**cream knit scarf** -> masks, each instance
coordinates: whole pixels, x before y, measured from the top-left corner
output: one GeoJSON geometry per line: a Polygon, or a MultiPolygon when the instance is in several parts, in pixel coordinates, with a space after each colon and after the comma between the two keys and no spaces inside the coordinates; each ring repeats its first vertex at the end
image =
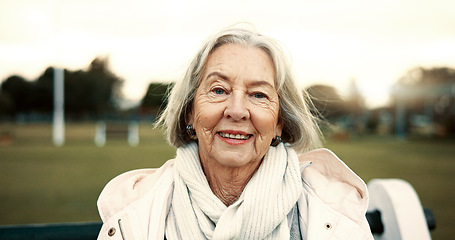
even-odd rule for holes
{"type": "Polygon", "coordinates": [[[177,150],[174,172],[174,188],[171,206],[166,222],[166,236],[168,240],[181,239],[285,239],[289,239],[290,230],[286,216],[295,205],[302,191],[302,185],[298,159],[297,155],[294,150],[280,143],[277,147],[270,147],[260,167],[248,183],[240,197],[235,203],[227,207],[212,193],[201,166],[198,153],[198,146],[195,142],[177,150]]]}

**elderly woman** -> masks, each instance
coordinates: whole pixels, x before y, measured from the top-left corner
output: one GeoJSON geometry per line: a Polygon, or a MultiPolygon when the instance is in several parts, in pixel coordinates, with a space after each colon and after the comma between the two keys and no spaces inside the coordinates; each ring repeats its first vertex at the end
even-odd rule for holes
{"type": "Polygon", "coordinates": [[[169,97],[169,104],[158,122],[167,128],[168,142],[177,149],[176,157],[157,169],[136,170],[122,174],[109,182],[99,197],[98,206],[104,224],[97,239],[363,239],[373,239],[365,217],[368,201],[368,193],[364,182],[328,149],[313,150],[320,145],[319,130],[302,93],[296,86],[288,62],[276,41],[253,31],[244,29],[227,29],[215,35],[208,40],[191,63],[185,77],[174,86],[169,97]]]}

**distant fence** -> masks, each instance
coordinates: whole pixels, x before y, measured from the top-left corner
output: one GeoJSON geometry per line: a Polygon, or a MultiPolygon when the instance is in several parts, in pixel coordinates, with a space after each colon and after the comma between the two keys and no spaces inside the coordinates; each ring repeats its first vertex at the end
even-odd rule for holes
{"type": "MultiPolygon", "coordinates": [[[[140,132],[141,125],[147,128],[153,128],[151,122],[127,121],[107,121],[87,122],[70,122],[65,124],[64,132],[64,145],[82,141],[91,142],[100,147],[104,146],[109,143],[110,140],[118,141],[119,140],[124,141],[128,144],[133,147],[139,144],[142,137],[146,137],[150,135],[150,131],[147,130],[140,132]]],[[[53,127],[51,123],[29,123],[25,124],[13,123],[0,123],[0,147],[10,146],[16,144],[27,144],[35,142],[40,144],[47,143],[52,143],[53,137],[53,127]]]]}
{"type": "Polygon", "coordinates": [[[137,121],[132,121],[127,124],[123,123],[110,123],[106,124],[103,120],[96,123],[94,140],[96,145],[101,147],[105,145],[106,139],[113,138],[122,138],[127,139],[130,146],[137,146],[139,143],[139,125],[137,121]]]}

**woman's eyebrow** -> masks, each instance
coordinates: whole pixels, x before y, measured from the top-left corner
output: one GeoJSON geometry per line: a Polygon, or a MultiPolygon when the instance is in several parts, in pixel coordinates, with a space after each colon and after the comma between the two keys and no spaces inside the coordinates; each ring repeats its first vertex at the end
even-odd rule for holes
{"type": "MultiPolygon", "coordinates": [[[[248,85],[253,87],[262,86],[270,87],[270,88],[274,89],[274,87],[270,82],[263,80],[253,80],[249,82],[248,85]]],[[[222,73],[217,71],[216,71],[209,73],[206,77],[206,79],[208,79],[212,77],[218,77],[225,81],[230,82],[231,82],[231,79],[222,73]]]]}
{"type": "Polygon", "coordinates": [[[256,81],[252,81],[249,85],[254,87],[257,86],[265,86],[269,87],[273,89],[274,87],[270,82],[263,80],[258,80],[256,81]]]}
{"type": "Polygon", "coordinates": [[[228,77],[225,75],[219,72],[215,71],[207,75],[206,79],[209,79],[211,77],[216,76],[226,81],[230,81],[228,77]]]}

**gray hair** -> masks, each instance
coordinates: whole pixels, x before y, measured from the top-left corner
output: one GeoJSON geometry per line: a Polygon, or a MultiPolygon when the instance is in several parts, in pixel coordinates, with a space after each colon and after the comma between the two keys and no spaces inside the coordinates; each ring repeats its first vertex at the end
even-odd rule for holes
{"type": "Polygon", "coordinates": [[[254,47],[261,49],[268,54],[273,62],[275,69],[275,84],[279,99],[279,119],[283,125],[282,138],[284,143],[288,143],[298,152],[304,152],[321,146],[321,133],[317,123],[317,119],[310,112],[311,101],[306,92],[298,89],[296,85],[290,65],[284,52],[276,40],[266,36],[261,35],[254,30],[242,28],[227,28],[209,38],[197,54],[190,64],[184,77],[174,85],[168,97],[168,103],[166,108],[158,119],[156,126],[164,126],[166,130],[167,139],[170,144],[175,147],[181,147],[195,140],[187,133],[186,128],[189,114],[192,110],[195,94],[201,80],[209,55],[216,49],[225,44],[236,44],[254,47]]]}

